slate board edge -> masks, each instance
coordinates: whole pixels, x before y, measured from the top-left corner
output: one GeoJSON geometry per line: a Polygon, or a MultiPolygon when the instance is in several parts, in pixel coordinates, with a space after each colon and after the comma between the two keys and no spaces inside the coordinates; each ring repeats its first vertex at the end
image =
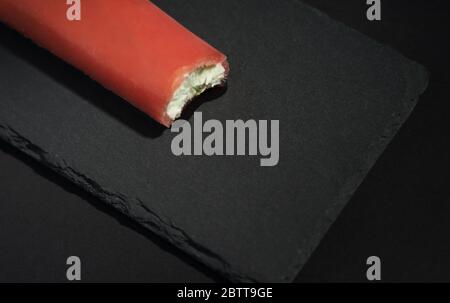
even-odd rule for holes
{"type": "Polygon", "coordinates": [[[292,267],[293,269],[289,274],[282,278],[284,282],[292,282],[296,277],[314,251],[318,246],[323,237],[332,225],[358,188],[384,151],[413,111],[419,100],[421,95],[425,92],[428,86],[430,76],[428,70],[417,62],[408,59],[404,65],[404,75],[408,77],[412,76],[407,83],[407,85],[402,110],[396,114],[391,124],[385,127],[384,134],[374,140],[370,146],[365,164],[356,172],[351,177],[346,180],[345,185],[341,190],[335,201],[330,208],[326,211],[326,215],[316,224],[315,231],[310,238],[306,240],[307,244],[303,247],[308,247],[308,249],[301,251],[292,267]],[[408,61],[411,65],[407,66],[408,61]]]}
{"type": "Polygon", "coordinates": [[[188,235],[168,221],[161,218],[154,212],[137,199],[130,199],[120,194],[109,191],[103,188],[96,182],[85,175],[73,169],[67,162],[60,158],[45,151],[24,137],[10,126],[0,123],[0,138],[31,158],[39,162],[83,189],[97,198],[113,207],[121,213],[127,216],[140,224],[164,240],[167,241],[219,273],[229,280],[239,282],[256,282],[260,279],[256,279],[232,269],[227,262],[213,252],[192,240],[188,235]],[[139,212],[131,210],[138,208],[149,216],[146,217],[134,215],[139,212]]]}
{"type": "Polygon", "coordinates": [[[373,39],[349,25],[340,20],[335,19],[319,9],[301,0],[294,0],[293,2],[310,10],[321,17],[349,30],[365,39],[369,40],[376,45],[405,58],[403,69],[403,74],[408,78],[406,90],[403,102],[403,107],[401,112],[397,113],[391,125],[386,126],[383,135],[373,141],[370,149],[367,153],[367,159],[365,165],[348,179],[332,206],[326,211],[326,215],[316,224],[315,231],[309,239],[305,240],[307,244],[303,246],[309,248],[299,252],[290,272],[282,278],[282,282],[292,282],[296,277],[314,251],[318,246],[323,237],[339,215],[377,161],[416,106],[421,96],[426,90],[429,84],[430,72],[418,62],[404,56],[394,48],[389,45],[385,44],[373,39]]]}

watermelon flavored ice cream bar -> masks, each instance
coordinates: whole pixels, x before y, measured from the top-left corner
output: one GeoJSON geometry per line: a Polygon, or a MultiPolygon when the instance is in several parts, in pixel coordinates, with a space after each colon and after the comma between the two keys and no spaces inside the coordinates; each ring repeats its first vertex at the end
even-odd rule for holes
{"type": "Polygon", "coordinates": [[[211,87],[222,85],[226,80],[229,70],[226,56],[184,27],[148,0],[79,0],[79,20],[71,20],[68,16],[69,4],[64,0],[0,0],[0,20],[21,33],[65,61],[79,69],[106,88],[111,90],[160,123],[168,127],[180,116],[185,106],[195,97],[211,87]]]}

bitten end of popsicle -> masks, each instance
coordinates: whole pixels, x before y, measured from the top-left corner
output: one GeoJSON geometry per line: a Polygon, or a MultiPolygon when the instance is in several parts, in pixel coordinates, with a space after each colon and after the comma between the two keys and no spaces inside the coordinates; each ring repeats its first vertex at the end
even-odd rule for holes
{"type": "Polygon", "coordinates": [[[222,62],[210,65],[201,65],[186,75],[183,80],[174,93],[166,108],[167,126],[170,126],[174,121],[180,117],[187,104],[207,90],[216,86],[223,85],[226,81],[229,71],[229,67],[228,62],[225,60],[222,62]]]}

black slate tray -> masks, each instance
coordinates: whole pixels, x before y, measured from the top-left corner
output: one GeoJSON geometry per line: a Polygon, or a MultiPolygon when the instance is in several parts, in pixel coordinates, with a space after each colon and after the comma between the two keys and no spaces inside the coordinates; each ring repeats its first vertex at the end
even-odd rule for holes
{"type": "Polygon", "coordinates": [[[202,0],[184,1],[154,1],[162,8],[229,56],[232,72],[226,90],[212,90],[198,100],[196,110],[203,112],[203,119],[280,119],[280,164],[275,167],[260,167],[258,157],[174,157],[170,150],[171,139],[175,136],[79,72],[2,25],[0,29],[0,91],[2,105],[0,111],[0,137],[32,157],[48,166],[191,255],[233,280],[244,281],[288,281],[292,280],[380,154],[411,111],[427,83],[427,73],[423,67],[403,57],[395,51],[379,44],[298,1],[252,0],[212,1],[206,10],[202,0]]]}

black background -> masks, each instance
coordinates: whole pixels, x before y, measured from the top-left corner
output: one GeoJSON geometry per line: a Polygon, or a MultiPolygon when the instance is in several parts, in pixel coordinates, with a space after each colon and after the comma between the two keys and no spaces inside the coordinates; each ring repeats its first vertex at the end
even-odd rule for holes
{"type": "MultiPolygon", "coordinates": [[[[403,126],[330,230],[298,277],[296,281],[365,281],[366,257],[376,255],[382,259],[382,280],[387,281],[450,281],[450,175],[449,100],[450,9],[446,1],[382,1],[382,22],[369,22],[365,17],[366,5],[364,0],[330,1],[310,1],[305,1],[333,17],[381,42],[392,46],[408,57],[426,66],[431,74],[430,85],[407,122],[403,126]]],[[[8,282],[27,281],[65,281],[66,258],[71,255],[78,255],[83,261],[82,281],[206,282],[221,281],[219,277],[156,238],[129,220],[117,214],[68,182],[0,142],[0,281],[8,282]]]]}

